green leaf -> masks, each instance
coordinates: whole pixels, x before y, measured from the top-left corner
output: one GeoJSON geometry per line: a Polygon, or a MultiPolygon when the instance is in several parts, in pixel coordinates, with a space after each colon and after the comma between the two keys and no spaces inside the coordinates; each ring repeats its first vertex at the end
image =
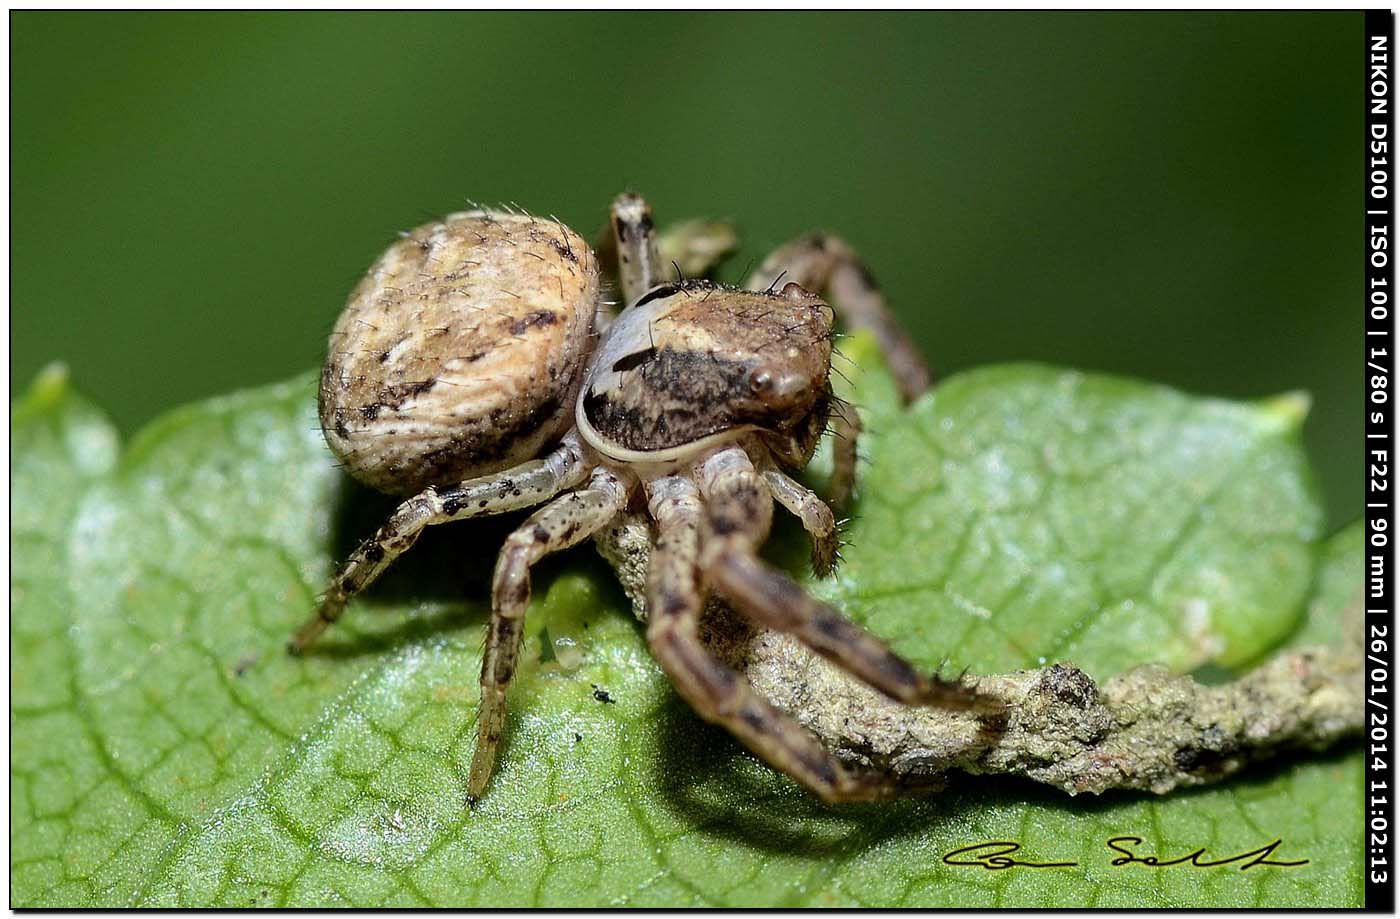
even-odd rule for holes
{"type": "Polygon", "coordinates": [[[1290,640],[1291,645],[1339,645],[1345,636],[1350,636],[1359,643],[1363,630],[1362,621],[1364,614],[1364,524],[1358,521],[1342,530],[1324,543],[1321,550],[1318,573],[1308,613],[1303,626],[1290,640]]]}
{"type": "Polygon", "coordinates": [[[1039,366],[1005,365],[964,373],[939,385],[904,415],[886,390],[859,385],[868,416],[870,462],[845,567],[824,593],[916,659],[935,664],[945,653],[958,665],[991,672],[1070,658],[1100,678],[1150,660],[1186,670],[1211,662],[1232,666],[1255,660],[1297,628],[1313,576],[1313,544],[1323,520],[1298,437],[1307,402],[1296,394],[1252,404],[1193,398],[1160,386],[1039,366]],[[939,623],[939,643],[908,625],[928,621],[939,623]]]}
{"type": "MultiPolygon", "coordinates": [[[[1220,786],[1161,798],[1123,794],[1074,798],[1018,780],[956,778],[940,796],[881,805],[825,808],[695,716],[668,686],[608,571],[585,549],[540,566],[527,653],[512,691],[509,735],[493,786],[475,811],[463,806],[491,562],[510,521],[483,521],[435,530],[303,660],[282,652],[337,559],[387,513],[392,501],[348,486],[319,438],[312,376],[176,410],[137,437],[117,462],[111,428],[56,375],[47,375],[13,408],[12,901],[14,905],[395,905],[1340,906],[1360,903],[1360,759],[1356,750],[1265,765],[1220,786]],[[1276,859],[1309,859],[1303,867],[1112,867],[1106,839],[1140,835],[1144,851],[1172,858],[1203,846],[1220,858],[1283,839],[1276,859]],[[953,848],[994,839],[1019,840],[1026,860],[1079,862],[1076,868],[992,870],[941,863],[953,848]]],[[[1247,665],[1289,638],[1306,612],[1308,637],[1332,636],[1361,579],[1358,529],[1319,544],[1319,513],[1297,440],[1301,404],[1293,398],[1251,405],[1194,399],[1158,387],[1034,367],[997,367],[949,379],[905,416],[896,409],[888,380],[855,340],[854,382],[868,417],[867,468],[847,562],[836,580],[814,585],[919,661],[997,670],[1067,656],[1100,676],[1152,658],[1178,667],[1247,665]]],[[[778,558],[798,555],[800,542],[786,526],[772,549],[778,558]]]]}

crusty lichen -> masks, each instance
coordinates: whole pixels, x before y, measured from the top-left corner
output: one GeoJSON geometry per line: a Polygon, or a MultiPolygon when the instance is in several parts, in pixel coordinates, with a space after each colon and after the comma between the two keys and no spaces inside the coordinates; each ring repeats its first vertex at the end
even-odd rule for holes
{"type": "MultiPolygon", "coordinates": [[[[913,787],[927,787],[947,772],[1018,774],[1074,794],[1120,788],[1165,793],[1175,788],[1217,781],[1253,762],[1293,749],[1319,750],[1362,730],[1362,655],[1358,646],[1290,649],[1229,684],[1210,686],[1157,665],[1143,665],[1099,683],[1072,663],[1057,663],[1038,669],[968,678],[980,691],[1005,703],[1003,714],[990,718],[932,708],[914,708],[894,703],[782,633],[753,629],[719,604],[712,604],[706,619],[706,639],[713,651],[744,671],[757,692],[798,719],[842,759],[856,766],[899,776],[913,787]]],[[[640,618],[645,618],[645,574],[650,545],[645,521],[626,518],[598,541],[600,550],[615,569],[640,618]]]]}

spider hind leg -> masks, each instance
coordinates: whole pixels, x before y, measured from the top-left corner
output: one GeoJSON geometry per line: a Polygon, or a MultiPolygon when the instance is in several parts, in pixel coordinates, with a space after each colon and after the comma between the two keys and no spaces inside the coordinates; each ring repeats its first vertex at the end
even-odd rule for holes
{"type": "Polygon", "coordinates": [[[429,488],[402,503],[379,530],[356,549],[334,575],[314,614],[299,628],[287,645],[290,652],[297,655],[314,643],[327,628],[341,617],[349,600],[370,586],[399,556],[412,547],[425,527],[473,517],[502,513],[535,505],[582,480],[588,469],[576,444],[568,440],[546,458],[451,486],[429,488]]]}
{"type": "Polygon", "coordinates": [[[925,391],[930,383],[930,373],[916,346],[888,308],[884,296],[867,267],[850,245],[834,235],[817,232],[784,244],[769,255],[747,281],[749,289],[766,289],[780,276],[827,298],[841,320],[851,329],[864,329],[873,333],[899,386],[905,402],[911,401],[925,391]]]}

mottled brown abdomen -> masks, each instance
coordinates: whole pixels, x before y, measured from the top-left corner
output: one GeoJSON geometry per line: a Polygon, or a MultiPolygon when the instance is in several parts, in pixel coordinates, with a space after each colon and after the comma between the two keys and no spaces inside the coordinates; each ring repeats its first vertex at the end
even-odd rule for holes
{"type": "Polygon", "coordinates": [[[452,215],[414,230],[387,250],[351,294],[331,336],[320,388],[320,417],[328,444],[353,476],[380,491],[411,495],[430,485],[451,483],[494,472],[538,456],[544,447],[567,429],[588,351],[598,292],[598,267],[591,249],[582,238],[558,222],[516,214],[476,211],[452,215]]]}

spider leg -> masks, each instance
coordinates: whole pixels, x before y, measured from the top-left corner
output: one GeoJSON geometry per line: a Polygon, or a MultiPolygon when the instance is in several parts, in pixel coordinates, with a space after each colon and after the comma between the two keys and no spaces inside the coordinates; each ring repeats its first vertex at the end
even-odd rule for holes
{"type": "MultiPolygon", "coordinates": [[[[737,234],[729,222],[710,219],[691,219],[670,225],[658,231],[654,228],[651,208],[640,195],[625,192],[612,202],[609,225],[597,236],[597,251],[601,260],[616,277],[625,308],[650,289],[675,275],[675,279],[707,276],[737,245],[737,234]]],[[[608,304],[600,304],[598,328],[604,328],[615,318],[608,304]]]]}
{"type": "Polygon", "coordinates": [[[702,505],[694,484],[681,476],[668,476],[647,484],[649,505],[659,531],[648,571],[648,642],[656,658],[677,689],[703,719],[724,726],[754,752],[828,802],[888,797],[894,792],[894,783],[881,777],[856,775],[845,769],[817,739],[792,718],[757,696],[744,677],[713,656],[704,646],[699,635],[700,616],[705,604],[705,593],[698,566],[703,518],[702,505]]]}
{"type": "Polygon", "coordinates": [[[748,279],[749,289],[764,289],[772,285],[778,276],[829,298],[838,315],[849,328],[869,330],[874,334],[906,401],[911,401],[929,387],[930,376],[926,363],[887,305],[871,274],[854,250],[840,238],[827,234],[812,234],[787,243],[775,250],[748,279]]]}
{"type": "Polygon", "coordinates": [[[759,560],[756,551],[767,531],[772,501],[763,479],[740,448],[730,448],[713,455],[699,466],[699,483],[707,509],[701,565],[714,589],[736,609],[764,626],[787,633],[894,700],[907,704],[933,704],[956,709],[981,710],[986,700],[961,682],[923,676],[914,667],[829,605],[814,598],[788,576],[759,560]]]}
{"type": "Polygon", "coordinates": [[[517,667],[525,614],[531,594],[530,568],[548,554],[571,547],[603,528],[626,506],[627,488],[611,471],[596,468],[588,487],[560,496],[536,512],[508,537],[497,559],[492,588],[492,615],[483,656],[477,745],[470,766],[468,781],[469,798],[478,799],[491,778],[505,721],[507,690],[517,667]]]}
{"type": "Polygon", "coordinates": [[[402,503],[374,535],[359,546],[333,577],[314,615],[299,628],[287,646],[292,653],[301,653],[341,616],[349,599],[367,588],[404,552],[414,544],[425,527],[483,515],[496,514],[534,505],[581,481],[589,470],[575,441],[568,439],[544,459],[528,462],[498,473],[469,480],[456,485],[431,487],[402,503]]]}
{"type": "Polygon", "coordinates": [[[834,401],[830,413],[828,423],[832,439],[832,469],[826,490],[826,499],[829,505],[838,512],[846,510],[853,496],[856,478],[858,457],[857,450],[862,427],[858,411],[854,405],[843,401],[834,401]]]}
{"type": "Polygon", "coordinates": [[[737,235],[732,225],[723,221],[707,219],[692,219],[665,226],[659,233],[657,244],[661,264],[673,272],[678,269],[682,277],[705,277],[738,245],[737,235]]]}
{"type": "Polygon", "coordinates": [[[785,508],[800,519],[811,540],[812,548],[812,567],[817,576],[825,576],[831,572],[835,564],[839,543],[835,517],[830,507],[814,493],[781,471],[774,469],[765,469],[762,475],[774,498],[785,508]]]}
{"type": "Polygon", "coordinates": [[[661,281],[662,274],[651,208],[644,198],[634,193],[622,193],[611,204],[611,221],[616,249],[619,281],[624,299],[624,309],[661,281]]]}

